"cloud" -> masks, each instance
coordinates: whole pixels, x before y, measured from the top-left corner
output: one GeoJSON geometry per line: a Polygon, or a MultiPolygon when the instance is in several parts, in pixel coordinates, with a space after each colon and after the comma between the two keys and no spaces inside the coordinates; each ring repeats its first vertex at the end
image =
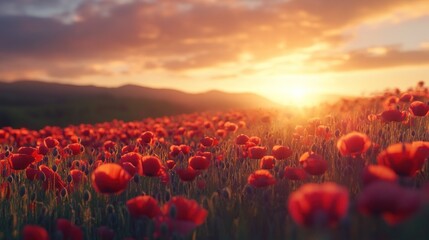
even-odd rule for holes
{"type": "MultiPolygon", "coordinates": [[[[92,65],[102,65],[113,61],[138,62],[141,68],[135,68],[136,71],[159,69],[174,72],[180,72],[204,68],[216,68],[224,64],[239,64],[244,60],[257,63],[288,54],[321,43],[334,47],[343,43],[347,38],[343,33],[344,28],[391,12],[399,8],[425,2],[421,0],[386,0],[372,1],[368,0],[338,1],[331,0],[247,1],[234,0],[218,2],[206,0],[171,1],[166,0],[152,1],[120,1],[116,0],[88,1],[76,1],[66,6],[64,2],[49,7],[50,0],[29,1],[43,3],[39,7],[33,3],[28,6],[25,0],[19,0],[13,5],[9,4],[8,11],[0,11],[0,55],[8,60],[2,62],[7,66],[0,70],[0,78],[7,68],[9,72],[35,68],[48,76],[63,77],[83,76],[94,74],[108,74],[103,71],[93,71],[92,65]],[[63,12],[67,12],[64,19],[58,16],[63,12]],[[21,12],[15,9],[26,9],[21,12]]],[[[5,6],[6,0],[0,0],[0,6],[5,6]]]]}
{"type": "Polygon", "coordinates": [[[388,47],[380,47],[356,50],[336,57],[324,57],[314,58],[309,61],[322,61],[329,64],[323,71],[356,71],[378,69],[407,66],[416,66],[429,65],[429,49],[406,50],[402,50],[397,47],[386,46],[388,47]]]}

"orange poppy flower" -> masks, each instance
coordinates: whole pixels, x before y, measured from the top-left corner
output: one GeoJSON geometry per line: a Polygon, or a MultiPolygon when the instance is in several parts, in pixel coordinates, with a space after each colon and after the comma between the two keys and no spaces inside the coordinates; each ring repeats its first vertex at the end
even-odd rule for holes
{"type": "Polygon", "coordinates": [[[94,170],[91,176],[92,185],[97,192],[105,194],[118,194],[124,191],[126,188],[130,179],[131,179],[131,175],[120,166],[120,165],[112,163],[107,163],[101,165],[94,170]]]}
{"type": "Polygon", "coordinates": [[[261,158],[260,163],[260,168],[263,169],[270,169],[274,168],[276,158],[275,160],[274,156],[268,156],[270,155],[266,156],[265,156],[261,158]]]}
{"type": "Polygon", "coordinates": [[[274,145],[272,149],[272,155],[278,160],[283,160],[288,158],[292,155],[292,151],[289,147],[280,145],[274,145]]]}
{"type": "Polygon", "coordinates": [[[368,136],[365,134],[357,132],[352,132],[340,138],[337,143],[337,147],[339,150],[342,156],[349,156],[356,157],[363,154],[368,150],[371,145],[371,142],[368,136]]]}
{"type": "Polygon", "coordinates": [[[364,185],[368,185],[374,182],[381,181],[386,181],[395,182],[399,179],[398,178],[397,174],[391,169],[385,166],[381,165],[370,165],[366,167],[365,167],[362,174],[363,181],[364,185]]]}
{"type": "Polygon", "coordinates": [[[419,142],[405,143],[399,143],[391,145],[389,147],[379,154],[377,158],[378,164],[386,166],[392,169],[397,174],[401,176],[415,176],[418,172],[423,166],[425,161],[429,156],[429,143],[425,142],[417,141],[419,142]]]}
{"type": "Polygon", "coordinates": [[[269,171],[267,170],[257,170],[251,174],[248,178],[248,184],[253,185],[251,186],[259,188],[266,187],[267,187],[276,183],[276,181],[269,171]]]}
{"type": "Polygon", "coordinates": [[[310,227],[317,226],[333,226],[337,225],[339,221],[345,217],[347,213],[349,202],[349,194],[347,189],[337,184],[328,182],[329,183],[317,184],[312,183],[304,185],[290,195],[287,206],[290,214],[292,218],[297,224],[310,227]]]}

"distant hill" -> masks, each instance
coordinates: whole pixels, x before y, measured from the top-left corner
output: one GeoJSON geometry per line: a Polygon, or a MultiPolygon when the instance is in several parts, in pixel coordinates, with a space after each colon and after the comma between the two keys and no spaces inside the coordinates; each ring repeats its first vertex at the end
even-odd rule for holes
{"type": "Polygon", "coordinates": [[[91,86],[81,86],[25,80],[10,83],[0,82],[0,126],[26,127],[34,129],[41,128],[46,125],[52,125],[65,126],[71,124],[103,122],[118,119],[128,121],[141,119],[147,117],[154,117],[201,111],[208,111],[265,107],[276,105],[267,99],[253,93],[227,93],[219,91],[211,91],[203,93],[192,94],[170,89],[157,89],[133,85],[126,85],[115,88],[111,88],[91,86]]]}

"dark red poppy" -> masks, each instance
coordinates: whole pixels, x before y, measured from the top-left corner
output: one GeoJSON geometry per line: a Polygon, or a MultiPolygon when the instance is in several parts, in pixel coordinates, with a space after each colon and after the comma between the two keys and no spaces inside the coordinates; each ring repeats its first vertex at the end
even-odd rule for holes
{"type": "Polygon", "coordinates": [[[63,240],[83,240],[83,233],[81,229],[67,219],[57,219],[56,223],[57,231],[61,232],[63,240]]]}
{"type": "Polygon", "coordinates": [[[410,93],[403,93],[399,99],[401,102],[411,102],[413,99],[414,98],[412,94],[410,93]]]}
{"type": "Polygon", "coordinates": [[[274,156],[267,155],[267,156],[262,157],[260,161],[260,168],[263,169],[270,169],[274,168],[276,158],[275,160],[274,156]]]}
{"type": "Polygon", "coordinates": [[[187,154],[189,153],[191,148],[190,147],[190,146],[182,144],[183,145],[179,145],[180,150],[183,154],[187,154]]]}
{"type": "Polygon", "coordinates": [[[107,194],[118,194],[124,191],[126,188],[130,179],[131,179],[131,175],[120,166],[120,165],[112,163],[107,163],[101,165],[94,170],[91,176],[92,185],[97,192],[107,194]]]}
{"type": "Polygon", "coordinates": [[[140,137],[142,141],[142,142],[147,144],[151,143],[151,142],[154,137],[155,136],[153,132],[149,131],[145,131],[147,132],[143,132],[140,136],[140,137]]]}
{"type": "Polygon", "coordinates": [[[192,181],[201,173],[190,167],[186,168],[176,169],[176,172],[181,180],[184,181],[192,181]]]}
{"type": "Polygon", "coordinates": [[[210,147],[214,145],[214,139],[210,137],[204,137],[204,138],[200,140],[200,144],[201,144],[205,147],[210,147]]]}
{"type": "Polygon", "coordinates": [[[130,199],[126,202],[126,205],[130,214],[133,218],[139,218],[144,216],[149,218],[151,219],[161,214],[161,211],[158,205],[158,204],[157,200],[150,196],[144,195],[145,196],[140,196],[130,199]]]}
{"type": "Polygon", "coordinates": [[[39,168],[39,179],[43,181],[43,186],[45,190],[55,190],[59,191],[66,187],[65,186],[65,185],[61,178],[61,176],[56,172],[55,172],[50,168],[44,165],[40,165],[39,168]]]}
{"type": "Polygon", "coordinates": [[[426,116],[429,110],[429,106],[427,104],[420,101],[415,101],[410,104],[409,111],[415,116],[421,117],[426,116]]]}
{"type": "Polygon", "coordinates": [[[12,154],[9,158],[9,160],[8,161],[11,168],[11,169],[18,170],[22,170],[27,168],[31,163],[35,162],[35,158],[31,155],[23,154],[12,154]]]}
{"type": "Polygon", "coordinates": [[[365,134],[357,132],[352,132],[342,137],[338,140],[337,145],[337,147],[339,150],[342,156],[350,156],[355,157],[359,156],[363,154],[368,150],[371,145],[371,142],[368,136],[365,134]]]}
{"type": "Polygon", "coordinates": [[[253,185],[251,186],[259,188],[263,187],[267,187],[276,183],[276,181],[269,171],[267,170],[257,170],[251,174],[248,178],[248,184],[253,185]]]}
{"type": "Polygon", "coordinates": [[[378,181],[365,188],[360,194],[357,201],[358,210],[363,214],[368,215],[381,215],[388,224],[397,224],[410,217],[420,209],[421,205],[421,197],[419,193],[414,190],[403,188],[395,183],[383,181],[378,181]]]}
{"type": "Polygon", "coordinates": [[[385,166],[381,165],[370,165],[366,167],[365,167],[362,174],[363,181],[364,185],[368,185],[374,182],[381,181],[385,181],[396,182],[398,178],[397,174],[391,169],[385,166]]]}
{"type": "Polygon", "coordinates": [[[407,113],[403,111],[402,112],[398,110],[394,109],[390,109],[392,110],[387,110],[381,113],[380,116],[383,122],[401,122],[405,121],[407,117],[407,113]]]}
{"type": "Polygon", "coordinates": [[[122,164],[126,162],[128,162],[132,164],[136,169],[136,170],[139,175],[143,175],[142,157],[139,153],[133,152],[129,152],[129,153],[122,155],[120,159],[120,163],[122,164]]]}
{"type": "Polygon", "coordinates": [[[337,225],[339,221],[345,217],[347,213],[349,202],[349,194],[347,189],[337,184],[328,182],[329,183],[317,184],[312,183],[304,185],[290,195],[287,206],[290,215],[297,224],[309,227],[320,226],[333,226],[337,225]]]}
{"type": "Polygon", "coordinates": [[[392,169],[397,174],[401,176],[415,176],[420,170],[423,166],[426,160],[429,156],[429,143],[425,142],[413,142],[411,143],[399,143],[391,145],[386,149],[378,155],[377,160],[378,160],[378,164],[386,166],[392,169]]]}
{"type": "Polygon", "coordinates": [[[49,236],[47,230],[42,227],[35,225],[31,225],[27,224],[23,229],[22,234],[22,239],[25,240],[49,240],[49,236]]]}
{"type": "Polygon", "coordinates": [[[106,151],[110,151],[115,149],[116,143],[110,140],[106,141],[105,141],[103,145],[104,150],[106,151]]]}
{"type": "Polygon", "coordinates": [[[115,232],[113,230],[106,226],[102,226],[97,228],[97,233],[98,239],[103,240],[113,240],[115,236],[115,232]]]}
{"type": "Polygon", "coordinates": [[[278,160],[284,160],[288,158],[292,155],[292,151],[289,147],[280,145],[274,145],[272,149],[272,155],[278,160]]]}
{"type": "Polygon", "coordinates": [[[245,145],[246,143],[249,139],[249,137],[248,136],[244,134],[241,134],[237,136],[235,140],[235,143],[238,145],[245,145]]]}
{"type": "Polygon", "coordinates": [[[248,154],[249,158],[254,159],[260,159],[264,156],[265,156],[267,152],[267,148],[266,147],[258,146],[253,146],[248,149],[248,154]]]}
{"type": "Polygon", "coordinates": [[[38,176],[40,171],[35,166],[31,165],[25,169],[26,178],[32,181],[33,180],[35,180],[38,176]]]}
{"type": "Polygon", "coordinates": [[[142,159],[143,174],[146,176],[151,176],[149,177],[155,176],[159,176],[161,168],[162,168],[162,164],[159,158],[155,156],[144,156],[142,159]]]}
{"type": "Polygon", "coordinates": [[[300,157],[299,162],[301,164],[305,171],[311,175],[322,175],[326,172],[328,165],[327,161],[322,158],[323,157],[313,152],[306,152],[300,157]]]}
{"type": "Polygon", "coordinates": [[[121,150],[121,154],[126,154],[132,152],[136,152],[138,151],[138,147],[137,149],[136,145],[128,145],[124,146],[121,150]]]}
{"type": "Polygon", "coordinates": [[[285,178],[289,180],[303,180],[307,179],[308,175],[306,171],[304,169],[300,168],[298,168],[286,166],[284,170],[284,178],[285,178]]]}
{"type": "Polygon", "coordinates": [[[44,146],[45,146],[50,149],[51,149],[59,145],[59,141],[56,139],[52,137],[47,137],[43,140],[44,146]]]}
{"type": "Polygon", "coordinates": [[[175,167],[176,163],[174,160],[167,160],[166,163],[168,169],[173,169],[175,167]]]}

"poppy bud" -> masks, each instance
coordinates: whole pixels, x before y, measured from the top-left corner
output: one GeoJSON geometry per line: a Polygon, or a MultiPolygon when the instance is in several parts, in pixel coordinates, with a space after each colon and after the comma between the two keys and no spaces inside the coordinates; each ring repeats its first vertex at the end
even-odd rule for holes
{"type": "Polygon", "coordinates": [[[84,202],[89,202],[91,199],[91,193],[87,190],[86,189],[83,195],[83,198],[84,202]]]}
{"type": "Polygon", "coordinates": [[[173,203],[170,208],[169,215],[170,217],[174,219],[175,217],[176,219],[177,213],[177,209],[175,205],[173,203]]]}

